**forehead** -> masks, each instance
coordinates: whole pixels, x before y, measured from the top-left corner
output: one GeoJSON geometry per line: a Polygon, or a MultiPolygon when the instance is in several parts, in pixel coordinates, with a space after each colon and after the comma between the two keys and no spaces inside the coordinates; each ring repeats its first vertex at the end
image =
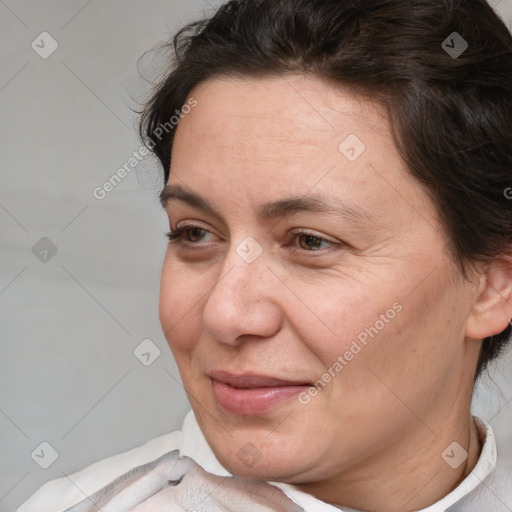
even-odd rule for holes
{"type": "Polygon", "coordinates": [[[199,100],[194,112],[180,123],[198,134],[207,135],[222,147],[234,142],[244,145],[252,143],[252,151],[259,138],[264,139],[266,146],[274,141],[277,147],[284,143],[316,148],[336,142],[343,133],[356,131],[363,132],[371,129],[378,132],[385,138],[389,136],[389,127],[386,114],[380,105],[354,95],[319,78],[294,75],[260,78],[246,77],[242,78],[220,77],[198,85],[190,94],[199,100]]]}
{"type": "Polygon", "coordinates": [[[217,78],[198,85],[189,95],[197,100],[197,106],[179,122],[174,142],[169,183],[183,181],[190,188],[208,195],[227,198],[234,202],[242,202],[244,197],[253,205],[261,204],[261,198],[276,200],[289,195],[304,195],[311,192],[335,194],[352,202],[374,207],[374,214],[383,214],[392,206],[427,208],[425,214],[432,216],[432,208],[419,186],[407,170],[394,145],[388,118],[383,108],[374,102],[355,96],[342,88],[313,77],[291,75],[265,78],[217,78]]]}

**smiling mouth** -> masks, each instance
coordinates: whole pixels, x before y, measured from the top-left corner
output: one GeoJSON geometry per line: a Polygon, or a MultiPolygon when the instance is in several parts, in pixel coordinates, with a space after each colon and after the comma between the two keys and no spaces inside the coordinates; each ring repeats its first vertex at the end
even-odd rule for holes
{"type": "Polygon", "coordinates": [[[211,380],[213,393],[217,403],[224,412],[232,415],[243,416],[250,416],[261,415],[275,410],[279,405],[284,404],[291,398],[312,386],[311,382],[303,381],[286,380],[269,376],[250,374],[235,375],[222,371],[214,371],[209,374],[211,380]]]}
{"type": "Polygon", "coordinates": [[[271,376],[261,375],[250,373],[235,375],[223,370],[216,370],[209,373],[211,379],[226,384],[234,388],[240,389],[269,388],[293,386],[313,386],[311,382],[303,380],[299,381],[295,380],[287,380],[271,376]]]}

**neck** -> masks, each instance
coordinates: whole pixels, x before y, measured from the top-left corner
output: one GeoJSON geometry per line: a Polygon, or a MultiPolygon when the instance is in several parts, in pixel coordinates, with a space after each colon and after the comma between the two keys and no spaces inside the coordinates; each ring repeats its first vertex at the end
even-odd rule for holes
{"type": "Polygon", "coordinates": [[[453,413],[450,418],[445,418],[428,427],[418,421],[417,428],[409,430],[406,438],[402,436],[369,459],[326,481],[298,485],[303,491],[309,493],[326,502],[369,512],[412,512],[425,508],[441,499],[458,486],[471,471],[477,463],[481,450],[479,435],[473,419],[470,414],[470,404],[467,404],[466,410],[453,413]],[[454,451],[446,449],[455,441],[469,454],[465,460],[463,452],[456,445],[454,451]]]}

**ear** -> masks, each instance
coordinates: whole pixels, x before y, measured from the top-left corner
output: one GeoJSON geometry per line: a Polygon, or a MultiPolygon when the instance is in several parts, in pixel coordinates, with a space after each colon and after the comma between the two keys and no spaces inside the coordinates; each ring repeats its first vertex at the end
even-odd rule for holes
{"type": "Polygon", "coordinates": [[[512,319],[512,255],[508,255],[499,258],[491,263],[484,274],[480,274],[480,282],[466,328],[466,336],[475,339],[483,339],[502,332],[512,319]]]}

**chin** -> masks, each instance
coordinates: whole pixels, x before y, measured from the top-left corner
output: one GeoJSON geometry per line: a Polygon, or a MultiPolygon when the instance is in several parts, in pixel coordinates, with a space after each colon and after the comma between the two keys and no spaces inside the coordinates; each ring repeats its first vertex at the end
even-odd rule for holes
{"type": "Polygon", "coordinates": [[[289,452],[281,449],[279,453],[271,449],[253,451],[257,436],[252,437],[254,444],[250,441],[251,437],[247,437],[243,440],[233,442],[228,453],[224,443],[220,445],[211,445],[215,455],[219,461],[231,474],[244,478],[268,481],[276,481],[294,484],[314,480],[318,475],[314,475],[321,466],[321,460],[310,460],[306,453],[302,453],[301,457],[297,457],[297,450],[289,448],[289,452]],[[241,445],[241,449],[236,450],[234,445],[241,445]]]}
{"type": "Polygon", "coordinates": [[[227,462],[223,464],[230,473],[236,476],[243,478],[265,481],[277,481],[287,483],[297,483],[298,477],[291,472],[295,469],[286,464],[284,469],[282,463],[278,464],[257,465],[259,466],[251,468],[237,460],[230,463],[227,462]]]}

